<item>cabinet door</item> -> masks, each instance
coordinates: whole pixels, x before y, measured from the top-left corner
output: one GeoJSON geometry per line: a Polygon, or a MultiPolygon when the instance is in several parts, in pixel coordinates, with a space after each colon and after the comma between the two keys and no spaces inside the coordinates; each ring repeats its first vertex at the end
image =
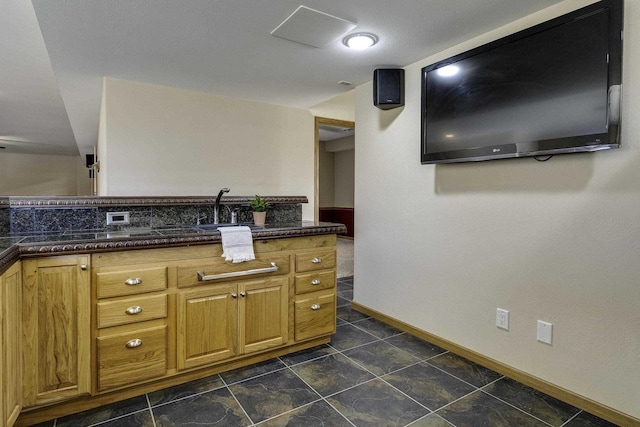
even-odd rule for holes
{"type": "Polygon", "coordinates": [[[185,291],[178,294],[177,360],[177,369],[186,369],[208,364],[229,358],[236,355],[236,347],[238,303],[237,286],[233,284],[221,284],[190,291],[185,291]]]}
{"type": "Polygon", "coordinates": [[[2,362],[3,367],[0,371],[0,377],[3,381],[3,397],[0,401],[3,406],[3,411],[1,410],[3,425],[10,426],[14,424],[22,408],[22,332],[20,327],[22,320],[22,287],[20,263],[16,263],[0,278],[0,308],[3,312],[2,329],[2,362]]]}
{"type": "Polygon", "coordinates": [[[24,386],[25,406],[54,402],[90,392],[90,289],[89,256],[62,256],[58,257],[32,259],[23,262],[23,302],[24,386]]]}
{"type": "Polygon", "coordinates": [[[244,354],[258,351],[286,344],[288,340],[288,321],[289,279],[285,277],[244,282],[238,285],[240,298],[239,313],[240,326],[239,333],[240,353],[244,354]]]}

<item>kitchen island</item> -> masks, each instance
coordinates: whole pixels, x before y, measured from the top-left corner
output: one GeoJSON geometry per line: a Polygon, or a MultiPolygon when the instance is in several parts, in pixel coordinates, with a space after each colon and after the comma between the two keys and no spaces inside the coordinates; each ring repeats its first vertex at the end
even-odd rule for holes
{"type": "Polygon", "coordinates": [[[235,264],[223,260],[220,233],[211,226],[163,224],[157,227],[127,227],[61,231],[49,233],[0,236],[0,283],[14,301],[10,316],[21,321],[19,326],[5,324],[3,342],[3,383],[10,373],[24,382],[4,391],[3,420],[6,424],[29,425],[266,360],[281,355],[327,343],[335,329],[336,293],[336,234],[347,230],[342,224],[295,221],[268,224],[264,227],[252,227],[256,260],[235,264]],[[22,349],[21,357],[12,356],[9,347],[22,349]],[[11,334],[11,329],[23,332],[11,334]]]}

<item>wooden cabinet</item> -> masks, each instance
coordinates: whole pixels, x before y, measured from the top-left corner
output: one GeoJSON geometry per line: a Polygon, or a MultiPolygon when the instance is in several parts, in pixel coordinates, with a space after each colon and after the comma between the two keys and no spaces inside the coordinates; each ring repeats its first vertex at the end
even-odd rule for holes
{"type": "MultiPolygon", "coordinates": [[[[113,254],[102,254],[94,256],[93,274],[95,293],[95,360],[97,376],[94,387],[98,393],[165,376],[167,372],[169,355],[168,328],[167,323],[169,299],[167,291],[168,283],[166,262],[155,264],[153,257],[147,257],[144,265],[135,264],[125,265],[113,262],[113,254]]],[[[130,261],[136,262],[135,255],[130,261]]]]}
{"type": "Polygon", "coordinates": [[[295,282],[295,286],[296,294],[302,294],[304,293],[327,289],[335,289],[336,283],[336,274],[335,270],[330,270],[326,271],[316,272],[296,275],[295,282]]]}
{"type": "Polygon", "coordinates": [[[144,293],[166,289],[167,285],[167,270],[166,266],[158,266],[146,268],[142,268],[138,266],[130,267],[124,266],[112,271],[110,270],[95,272],[95,280],[97,291],[97,297],[102,298],[113,297],[144,293]]]}
{"type": "Polygon", "coordinates": [[[166,293],[153,295],[137,296],[130,298],[125,298],[102,300],[97,303],[97,325],[98,329],[146,321],[156,319],[167,318],[167,297],[166,293]]]}
{"type": "MultiPolygon", "coordinates": [[[[89,256],[67,256],[27,259],[22,262],[23,293],[22,334],[8,340],[23,339],[24,369],[24,406],[31,409],[20,417],[36,423],[51,415],[57,417],[199,378],[328,342],[335,329],[336,275],[336,235],[315,235],[253,241],[256,260],[237,264],[223,261],[221,244],[205,244],[186,247],[157,248],[96,253],[89,256]],[[86,393],[93,394],[78,400],[73,398],[86,393]]],[[[20,389],[18,369],[2,369],[8,359],[3,349],[0,370],[4,386],[3,395],[15,384],[20,389]]],[[[20,306],[6,302],[20,297],[0,292],[1,306],[20,306]]],[[[0,411],[0,416],[9,417],[6,407],[17,405],[10,398],[0,411]]],[[[1,334],[12,334],[1,327],[1,334]]]]}
{"type": "Polygon", "coordinates": [[[288,339],[288,320],[289,278],[271,278],[264,280],[249,281],[238,285],[240,298],[239,311],[240,328],[239,333],[239,354],[246,354],[286,344],[288,339]]]}
{"type": "Polygon", "coordinates": [[[320,336],[334,333],[336,326],[336,273],[335,269],[336,259],[336,249],[318,248],[311,251],[296,254],[296,272],[301,274],[296,274],[295,281],[295,329],[294,333],[296,341],[302,341],[320,336]]]}
{"type": "Polygon", "coordinates": [[[97,387],[101,391],[133,384],[165,375],[167,366],[167,335],[166,326],[161,325],[152,327],[102,336],[97,338],[97,350],[98,370],[97,387]]]}
{"type": "Polygon", "coordinates": [[[295,337],[296,341],[303,340],[323,335],[335,333],[336,324],[336,294],[334,290],[325,290],[296,297],[295,306],[295,315],[296,319],[295,326],[295,337]]]}
{"type": "Polygon", "coordinates": [[[86,255],[75,255],[46,258],[30,259],[23,261],[23,317],[24,403],[27,406],[49,403],[73,397],[90,392],[90,280],[89,276],[90,258],[86,255]]]}
{"type": "Polygon", "coordinates": [[[288,340],[288,320],[289,280],[286,276],[237,282],[225,282],[180,292],[178,296],[178,322],[177,341],[178,369],[187,369],[213,363],[236,356],[264,350],[286,344],[288,340]]]}
{"type": "Polygon", "coordinates": [[[177,348],[177,366],[179,370],[205,365],[230,358],[236,355],[238,322],[238,302],[237,285],[231,284],[221,284],[182,292],[178,295],[177,348]]]}
{"type": "Polygon", "coordinates": [[[290,257],[288,254],[268,253],[256,254],[256,260],[239,263],[226,262],[220,257],[204,260],[184,260],[177,268],[177,286],[181,288],[206,285],[229,280],[229,276],[241,277],[244,272],[252,271],[251,277],[267,277],[288,275],[290,271],[290,257]],[[215,277],[205,281],[199,280],[199,272],[204,276],[215,277]],[[227,276],[226,277],[214,278],[217,276],[227,276]],[[260,274],[259,271],[266,271],[260,274]]]}
{"type": "Polygon", "coordinates": [[[335,248],[331,249],[320,249],[320,248],[310,252],[301,253],[296,255],[296,272],[300,272],[315,271],[323,269],[334,269],[336,262],[336,252],[335,248]]]}
{"type": "Polygon", "coordinates": [[[22,292],[21,265],[18,261],[0,277],[0,378],[2,382],[0,390],[0,425],[13,426],[22,408],[22,331],[21,327],[22,321],[22,292]]]}

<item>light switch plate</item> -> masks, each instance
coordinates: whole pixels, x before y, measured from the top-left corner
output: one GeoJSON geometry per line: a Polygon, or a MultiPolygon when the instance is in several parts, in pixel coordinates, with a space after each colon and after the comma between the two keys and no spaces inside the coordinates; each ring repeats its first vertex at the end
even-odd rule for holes
{"type": "Polygon", "coordinates": [[[544,321],[538,320],[537,325],[537,340],[544,343],[551,345],[552,343],[552,333],[553,325],[550,323],[544,321]]]}

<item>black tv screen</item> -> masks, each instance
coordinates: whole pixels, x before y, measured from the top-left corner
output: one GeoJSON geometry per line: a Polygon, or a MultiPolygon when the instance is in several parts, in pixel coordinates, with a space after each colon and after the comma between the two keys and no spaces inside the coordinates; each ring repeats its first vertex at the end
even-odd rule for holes
{"type": "Polygon", "coordinates": [[[422,131],[421,160],[422,164],[460,162],[610,149],[619,147],[623,7],[622,0],[604,0],[597,3],[423,68],[422,73],[422,131]]]}

